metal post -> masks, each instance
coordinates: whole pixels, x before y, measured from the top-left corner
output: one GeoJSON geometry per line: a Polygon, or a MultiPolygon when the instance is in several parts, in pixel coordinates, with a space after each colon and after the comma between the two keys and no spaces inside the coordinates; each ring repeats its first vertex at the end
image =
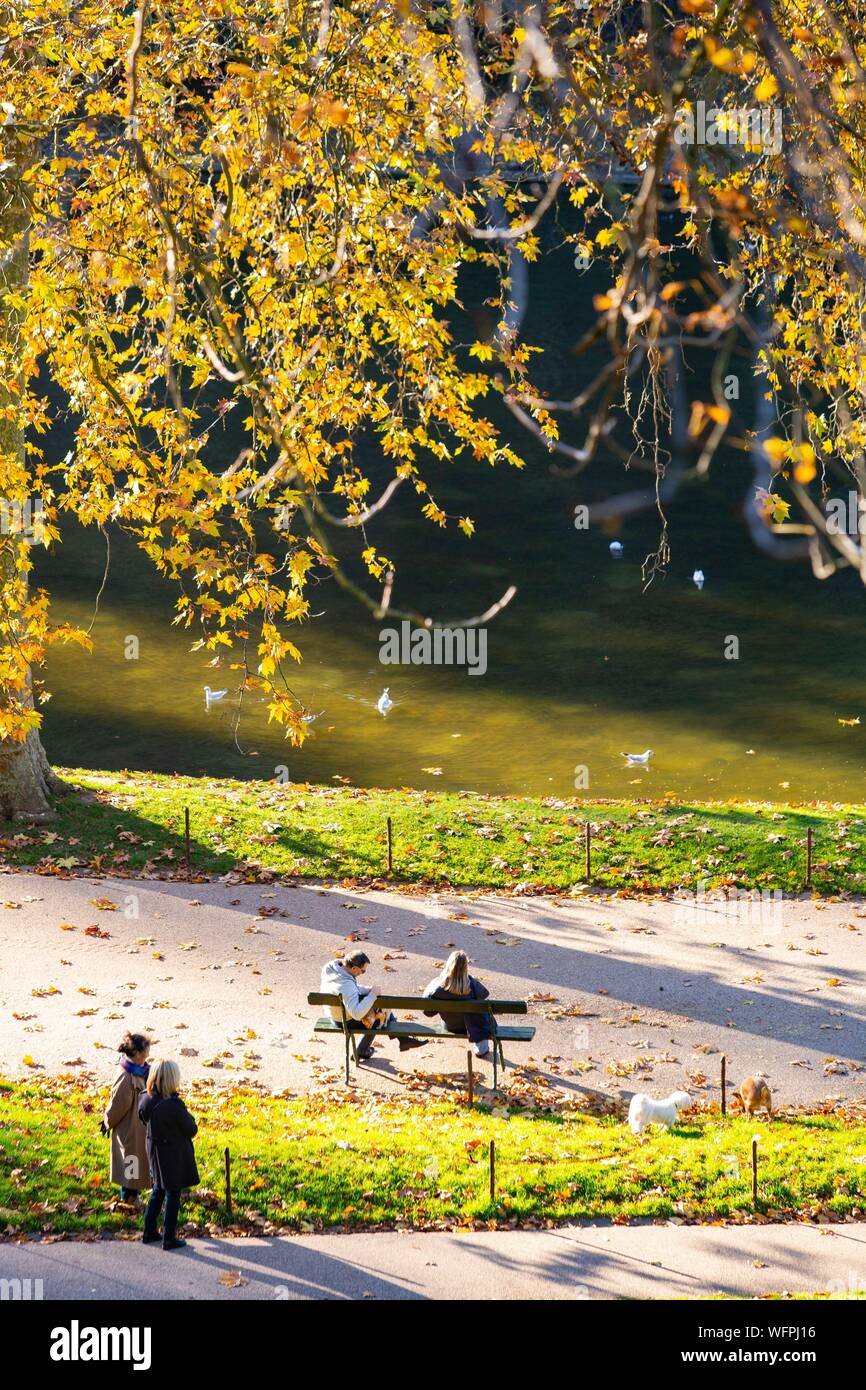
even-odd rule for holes
{"type": "Polygon", "coordinates": [[[592,834],[590,821],[585,822],[585,877],[587,883],[591,882],[591,840],[592,834]]]}
{"type": "Polygon", "coordinates": [[[190,815],[189,808],[185,807],[185,840],[186,868],[187,878],[191,879],[191,855],[190,832],[190,815]]]}
{"type": "Polygon", "coordinates": [[[390,815],[387,819],[387,870],[390,876],[393,871],[393,848],[392,823],[390,815]]]}
{"type": "Polygon", "coordinates": [[[758,1198],[758,1137],[754,1136],[752,1140],[752,1195],[753,1207],[757,1208],[758,1198]]]}
{"type": "Polygon", "coordinates": [[[496,1200],[495,1191],[495,1141],[491,1139],[489,1147],[489,1186],[491,1203],[496,1200]]]}
{"type": "Polygon", "coordinates": [[[810,825],[807,829],[806,845],[807,855],[806,887],[812,887],[812,869],[813,847],[813,830],[810,825]]]}
{"type": "Polygon", "coordinates": [[[226,1146],[224,1152],[225,1180],[225,1202],[228,1214],[232,1214],[231,1174],[230,1170],[231,1166],[230,1151],[228,1146],[226,1146]]]}
{"type": "Polygon", "coordinates": [[[346,1080],[347,1085],[350,1079],[350,1048],[356,1064],[358,1066],[358,1055],[354,1037],[349,1025],[349,1018],[344,1004],[341,999],[340,1007],[341,1013],[341,1018],[345,1040],[346,1058],[345,1062],[346,1080]]]}
{"type": "Polygon", "coordinates": [[[473,1055],[471,1049],[467,1051],[468,1087],[468,1106],[472,1107],[474,1099],[474,1085],[473,1062],[473,1055]]]}
{"type": "Polygon", "coordinates": [[[726,1056],[723,1054],[721,1058],[721,1112],[722,1116],[726,1116],[726,1056]]]}

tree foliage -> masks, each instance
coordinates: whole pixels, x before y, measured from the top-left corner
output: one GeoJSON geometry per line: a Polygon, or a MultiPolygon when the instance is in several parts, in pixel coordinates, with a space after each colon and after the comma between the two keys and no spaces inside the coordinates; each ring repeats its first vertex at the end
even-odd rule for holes
{"type": "MultiPolygon", "coordinates": [[[[684,479],[706,473],[723,438],[754,459],[747,518],[756,542],[777,554],[810,554],[818,575],[846,562],[866,571],[859,539],[828,526],[824,501],[840,478],[866,495],[863,312],[864,7],[777,0],[429,3],[406,0],[166,0],[121,7],[108,0],[8,0],[0,5],[0,492],[12,510],[39,507],[43,540],[59,544],[64,513],[103,530],[120,527],[179,588],[176,621],[194,630],[197,647],[234,652],[241,690],[257,691],[294,741],[304,738],[304,713],[287,680],[314,585],[329,576],[379,614],[392,602],[391,562],[367,538],[364,523],[405,486],[433,524],[474,529],[471,517],[449,516],[436,491],[443,469],[462,453],[484,466],[522,462],[488,418],[491,392],[575,474],[612,450],[649,482],[610,501],[606,515],[664,502],[684,479]],[[532,385],[533,348],[520,333],[541,219],[567,199],[576,208],[575,255],[610,264],[610,288],[595,298],[596,324],[577,349],[604,348],[605,362],[569,401],[552,401],[532,385]],[[496,271],[495,331],[488,342],[460,341],[453,325],[460,267],[475,260],[496,271]],[[45,451],[51,376],[74,423],[74,448],[61,460],[45,451]],[[757,382],[757,419],[738,413],[724,387],[732,360],[757,382]],[[687,399],[685,364],[698,351],[712,354],[712,400],[687,399]],[[357,529],[366,583],[334,557],[334,528],[357,529]],[[214,445],[231,413],[245,441],[231,466],[216,467],[214,445]],[[372,436],[391,474],[378,497],[358,443],[372,436]],[[712,140],[682,136],[701,103],[715,110],[712,140]],[[743,125],[742,110],[768,111],[780,125],[743,125]]],[[[45,593],[27,593],[33,548],[10,526],[3,536],[0,736],[20,739],[39,722],[29,677],[51,641],[89,638],[51,620],[45,593]]],[[[665,524],[648,572],[666,560],[665,524]]]]}

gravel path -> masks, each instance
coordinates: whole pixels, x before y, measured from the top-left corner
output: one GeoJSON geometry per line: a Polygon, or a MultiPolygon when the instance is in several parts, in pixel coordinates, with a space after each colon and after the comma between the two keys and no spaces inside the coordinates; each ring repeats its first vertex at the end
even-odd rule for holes
{"type": "MultiPolygon", "coordinates": [[[[661,1095],[685,1085],[695,1095],[718,1098],[719,1053],[725,1051],[732,1083],[748,1072],[764,1072],[778,1104],[813,1102],[828,1096],[863,1098],[866,1093],[866,1001],[863,964],[866,911],[862,903],[784,903],[780,910],[617,899],[517,899],[464,895],[408,895],[327,887],[56,878],[8,872],[0,881],[0,1072],[15,1077],[33,1072],[86,1071],[103,1080],[112,1074],[116,1043],[126,1027],[152,1035],[161,1054],[180,1058],[186,1075],[228,1084],[243,1079],[297,1091],[341,1077],[342,1051],[339,1039],[314,1038],[307,992],[318,988],[320,964],[351,938],[361,939],[373,962],[368,976],[389,993],[419,991],[454,947],[464,948],[494,995],[530,998],[535,1043],[506,1050],[509,1063],[531,1063],[564,1092],[598,1091],[623,1098],[642,1088],[661,1095]]],[[[448,1042],[400,1057],[394,1044],[379,1045],[374,1064],[356,1073],[357,1084],[389,1092],[404,1087],[416,1071],[458,1079],[465,1069],[465,1044],[448,1042]]]]}
{"type": "MultiPolygon", "coordinates": [[[[190,1241],[186,1250],[171,1253],[128,1241],[0,1243],[0,1278],[41,1281],[44,1300],[265,1300],[354,1299],[393,1300],[699,1298],[719,1293],[742,1298],[770,1292],[866,1290],[866,1228],[862,1226],[679,1227],[640,1225],[567,1227],[545,1232],[482,1232],[451,1234],[391,1233],[190,1241]]],[[[792,1320],[780,1307],[779,1323],[792,1320]]],[[[31,1281],[31,1297],[39,1287],[31,1281]]]]}

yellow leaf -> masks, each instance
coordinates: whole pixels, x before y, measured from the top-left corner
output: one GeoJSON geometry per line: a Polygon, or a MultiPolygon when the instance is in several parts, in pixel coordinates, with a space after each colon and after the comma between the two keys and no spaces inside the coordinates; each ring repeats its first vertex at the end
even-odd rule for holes
{"type": "Polygon", "coordinates": [[[297,233],[292,233],[282,241],[279,247],[277,259],[280,269],[287,269],[304,263],[307,258],[306,250],[302,237],[297,233]]]}
{"type": "Polygon", "coordinates": [[[721,47],[710,54],[710,60],[714,66],[724,69],[731,67],[735,62],[735,53],[729,48],[725,47],[721,47]]]}
{"type": "Polygon", "coordinates": [[[768,73],[761,80],[755,89],[755,99],[759,102],[765,102],[771,99],[778,94],[779,89],[777,80],[772,74],[768,73]]]}
{"type": "Polygon", "coordinates": [[[347,105],[342,100],[333,100],[327,96],[322,98],[320,105],[320,112],[327,124],[337,127],[345,125],[348,121],[350,113],[347,105]]]}
{"type": "Polygon", "coordinates": [[[781,467],[782,463],[789,457],[790,447],[787,441],[780,438],[773,437],[764,441],[762,446],[765,454],[776,467],[781,467]]]}
{"type": "Polygon", "coordinates": [[[817,473],[815,461],[815,451],[811,444],[807,442],[799,446],[796,452],[797,462],[794,471],[794,476],[797,482],[805,485],[812,481],[817,473]]]}

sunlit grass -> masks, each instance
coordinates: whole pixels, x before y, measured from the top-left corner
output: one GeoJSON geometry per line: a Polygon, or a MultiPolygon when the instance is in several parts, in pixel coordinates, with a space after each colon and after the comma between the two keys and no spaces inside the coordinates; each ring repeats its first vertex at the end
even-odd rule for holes
{"type": "Polygon", "coordinates": [[[580,889],[585,877],[584,821],[592,824],[592,879],[597,887],[644,891],[724,885],[763,891],[801,891],[806,879],[806,831],[814,830],[813,888],[819,892],[862,891],[866,882],[866,810],[826,804],[795,807],[753,803],[593,802],[487,797],[475,794],[326,787],[135,773],[99,773],[71,770],[64,775],[92,799],[72,794],[59,801],[57,822],[46,830],[6,825],[0,848],[8,863],[134,871],[146,868],[170,873],[179,867],[184,853],[184,808],[190,809],[194,870],[219,874],[242,864],[300,877],[371,879],[386,874],[386,821],[391,817],[394,840],[393,881],[487,888],[580,889]]]}
{"type": "MultiPolygon", "coordinates": [[[[232,1225],[223,1201],[224,1148],[230,1148],[236,1219],[301,1230],[395,1226],[427,1228],[642,1218],[698,1220],[746,1219],[752,1216],[750,1157],[753,1133],[761,1132],[759,1216],[778,1220],[798,1214],[831,1219],[862,1215],[866,1202],[866,1120],[827,1115],[795,1116],[764,1123],[702,1114],[685,1117],[677,1129],[634,1137],[622,1120],[583,1113],[553,1114],[505,1104],[468,1108],[457,1100],[380,1097],[327,1091],[300,1098],[273,1097],[251,1089],[225,1091],[198,1086],[187,1097],[200,1129],[196,1145],[203,1186],[185,1199],[185,1217],[201,1225],[232,1225]],[[489,1141],[495,1141],[495,1197],[489,1196],[489,1141]]],[[[116,1205],[117,1190],[108,1183],[108,1142],[97,1129],[105,1092],[87,1089],[78,1078],[0,1083],[0,1230],[124,1230],[135,1220],[116,1205]]]]}

